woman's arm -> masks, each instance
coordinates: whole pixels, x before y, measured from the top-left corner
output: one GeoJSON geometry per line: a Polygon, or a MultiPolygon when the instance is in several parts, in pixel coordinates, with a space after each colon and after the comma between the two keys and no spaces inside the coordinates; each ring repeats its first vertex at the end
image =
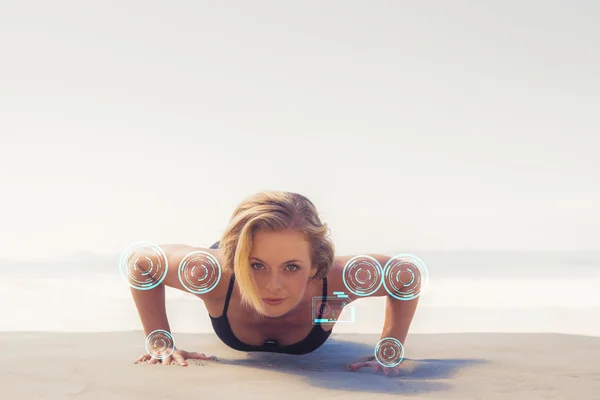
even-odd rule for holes
{"type": "MultiPolygon", "coordinates": [[[[204,301],[218,298],[227,288],[228,281],[221,279],[211,278],[218,283],[207,293],[193,293],[183,284],[179,274],[191,280],[195,278],[190,275],[194,265],[206,261],[207,253],[213,256],[213,260],[217,260],[219,270],[221,261],[219,250],[209,249],[180,244],[159,245],[167,260],[158,260],[157,257],[162,257],[155,251],[140,251],[136,253],[137,264],[128,266],[129,277],[130,289],[144,329],[146,336],[152,332],[160,329],[171,333],[166,311],[165,292],[167,286],[192,294],[204,301]],[[166,273],[159,275],[158,279],[162,279],[159,284],[152,288],[143,290],[136,288],[141,281],[147,283],[148,273],[152,265],[167,265],[166,273]],[[187,267],[179,271],[183,260],[188,260],[187,267]],[[137,280],[138,285],[134,284],[137,280]]],[[[214,274],[220,274],[218,269],[214,274]]]]}
{"type": "MultiPolygon", "coordinates": [[[[374,292],[366,296],[358,296],[350,292],[345,285],[344,281],[348,282],[353,281],[350,277],[343,277],[345,265],[351,260],[358,256],[338,256],[335,260],[335,266],[330,274],[333,290],[348,293],[348,297],[351,302],[361,299],[371,297],[386,297],[386,303],[385,318],[381,338],[394,338],[404,345],[408,334],[409,329],[417,308],[419,296],[409,300],[400,300],[390,295],[383,284],[374,292]]],[[[377,260],[381,267],[385,267],[392,257],[378,254],[366,254],[367,257],[377,260]]],[[[411,289],[419,291],[421,287],[414,287],[411,289]]],[[[402,293],[397,293],[398,297],[401,297],[402,293]]]]}
{"type": "Polygon", "coordinates": [[[127,267],[131,293],[134,301],[146,336],[156,330],[164,330],[170,333],[170,328],[166,312],[165,289],[165,281],[171,281],[176,278],[173,267],[169,261],[172,257],[172,252],[176,245],[160,245],[161,249],[168,258],[165,260],[158,260],[159,255],[153,251],[146,251],[141,250],[136,253],[136,260],[127,260],[127,267]],[[167,271],[162,282],[155,286],[152,282],[148,282],[148,273],[152,266],[156,267],[157,265],[168,266],[167,271]],[[140,288],[139,282],[143,282],[149,286],[154,286],[152,289],[140,288]]]}
{"type": "MultiPolygon", "coordinates": [[[[183,281],[188,279],[192,282],[195,277],[192,272],[193,268],[199,263],[206,261],[206,256],[211,260],[210,253],[215,257],[219,255],[212,250],[182,245],[160,245],[162,251],[157,253],[154,249],[140,249],[131,260],[127,261],[127,271],[131,292],[141,320],[146,338],[159,329],[165,331],[170,335],[171,331],[167,317],[165,297],[166,286],[189,292],[183,281]],[[160,265],[163,269],[158,271],[160,265]],[[155,281],[149,280],[151,276],[155,281]]],[[[189,352],[176,348],[175,343],[167,339],[168,346],[155,347],[156,341],[151,341],[152,350],[148,349],[148,341],[146,345],[146,353],[136,360],[136,363],[148,361],[149,364],[161,363],[169,366],[171,362],[186,366],[186,359],[218,360],[213,356],[208,357],[204,354],[189,352]]],[[[206,293],[194,294],[203,300],[211,299],[215,292],[210,291],[206,293]]],[[[221,269],[216,269],[219,278],[221,269]]],[[[156,335],[160,338],[164,335],[156,335]]]]}
{"type": "MultiPolygon", "coordinates": [[[[386,297],[386,307],[384,324],[379,345],[385,346],[383,353],[398,355],[384,365],[372,354],[348,365],[349,371],[356,371],[367,366],[376,371],[381,371],[386,375],[399,376],[403,371],[411,368],[404,360],[403,352],[390,352],[386,350],[387,346],[397,347],[392,340],[382,341],[392,338],[400,342],[403,349],[418,303],[419,295],[409,300],[400,300],[391,295],[385,286],[395,286],[399,287],[404,285],[380,285],[377,290],[365,296],[358,296],[350,292],[343,281],[349,282],[354,280],[344,276],[344,266],[356,256],[340,256],[335,258],[335,263],[330,275],[334,292],[343,292],[348,293],[348,298],[351,302],[360,298],[373,297],[386,297]]],[[[372,254],[366,254],[367,258],[376,259],[383,269],[392,258],[386,255],[372,254]]],[[[417,284],[410,289],[420,293],[421,286],[417,284]]],[[[393,294],[402,298],[403,292],[393,294]]]]}
{"type": "Polygon", "coordinates": [[[409,300],[398,300],[387,293],[386,303],[385,318],[381,338],[382,339],[391,337],[396,339],[404,345],[412,321],[418,304],[419,297],[409,300]]]}
{"type": "Polygon", "coordinates": [[[162,283],[157,286],[148,290],[141,290],[133,288],[130,288],[146,337],[152,332],[159,329],[171,332],[166,312],[165,287],[162,283]]]}

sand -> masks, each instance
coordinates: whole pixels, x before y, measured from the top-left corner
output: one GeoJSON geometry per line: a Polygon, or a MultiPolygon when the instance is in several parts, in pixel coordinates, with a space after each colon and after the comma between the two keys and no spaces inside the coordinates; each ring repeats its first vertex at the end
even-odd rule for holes
{"type": "Polygon", "coordinates": [[[177,348],[218,356],[220,361],[188,360],[189,366],[134,364],[135,360],[144,352],[144,335],[140,331],[107,333],[58,333],[10,332],[0,333],[0,398],[4,400],[21,399],[263,399],[390,399],[407,398],[430,399],[573,399],[582,400],[600,399],[600,337],[553,334],[468,333],[464,334],[410,334],[405,346],[405,370],[400,377],[389,377],[366,368],[355,372],[346,371],[346,364],[372,353],[380,335],[333,334],[328,342],[315,352],[301,356],[266,353],[245,353],[229,349],[212,334],[174,334],[177,348]]]}

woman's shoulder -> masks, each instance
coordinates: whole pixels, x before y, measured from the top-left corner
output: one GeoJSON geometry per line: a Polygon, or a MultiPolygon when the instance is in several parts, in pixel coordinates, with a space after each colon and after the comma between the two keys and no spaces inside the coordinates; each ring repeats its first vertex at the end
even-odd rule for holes
{"type": "Polygon", "coordinates": [[[204,247],[181,244],[160,245],[167,257],[169,269],[173,272],[177,269],[177,277],[181,285],[191,293],[201,298],[205,301],[218,301],[226,296],[227,291],[231,274],[227,272],[223,269],[224,262],[221,250],[204,247]]]}
{"type": "MultiPolygon", "coordinates": [[[[328,291],[330,293],[343,293],[348,296],[350,302],[354,301],[360,297],[350,291],[347,285],[348,282],[352,281],[351,277],[347,274],[351,274],[352,268],[345,268],[347,267],[351,267],[352,261],[359,260],[364,257],[366,259],[375,259],[383,268],[390,258],[389,256],[380,254],[363,254],[361,255],[352,255],[336,256],[332,267],[327,275],[328,291]]],[[[386,293],[383,284],[378,291],[373,295],[380,296],[386,293]]]]}

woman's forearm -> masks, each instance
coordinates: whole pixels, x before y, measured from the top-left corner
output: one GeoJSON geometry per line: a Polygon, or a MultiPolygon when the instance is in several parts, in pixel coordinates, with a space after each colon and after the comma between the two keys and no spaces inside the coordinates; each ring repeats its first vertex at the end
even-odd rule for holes
{"type": "Polygon", "coordinates": [[[162,283],[157,286],[148,290],[142,290],[131,288],[130,289],[140,317],[145,334],[147,336],[152,332],[159,329],[164,330],[171,333],[166,312],[165,291],[165,287],[162,283]]]}
{"type": "Polygon", "coordinates": [[[386,307],[384,325],[381,338],[393,337],[399,341],[404,345],[408,334],[409,328],[413,319],[419,300],[419,296],[411,300],[399,300],[388,295],[386,299],[386,307]]]}

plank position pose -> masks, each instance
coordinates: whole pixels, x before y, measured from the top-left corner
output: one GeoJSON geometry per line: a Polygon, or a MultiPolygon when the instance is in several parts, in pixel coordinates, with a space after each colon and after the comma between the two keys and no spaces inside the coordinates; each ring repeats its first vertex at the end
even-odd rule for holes
{"type": "MultiPolygon", "coordinates": [[[[330,335],[335,323],[322,324],[318,322],[327,306],[327,297],[340,292],[348,293],[348,303],[367,297],[387,296],[382,338],[394,338],[404,344],[419,298],[408,301],[401,301],[392,297],[382,285],[369,296],[358,296],[349,292],[343,277],[344,266],[355,256],[335,256],[335,246],[328,236],[329,227],[320,221],[316,208],[310,200],[299,194],[288,192],[266,191],[250,196],[237,207],[220,241],[207,248],[177,244],[160,246],[170,267],[160,284],[150,290],[131,290],[146,336],[157,330],[170,331],[165,304],[165,285],[190,293],[190,287],[180,273],[182,263],[189,254],[204,252],[213,256],[220,270],[219,278],[210,290],[193,292],[204,302],[216,334],[227,346],[240,351],[274,352],[299,355],[311,352],[323,345],[330,335]],[[322,300],[315,318],[313,297],[322,300]]],[[[169,356],[160,359],[144,353],[136,362],[140,362],[187,365],[186,359],[218,360],[215,356],[209,357],[198,353],[175,349],[169,356]]],[[[372,355],[349,365],[351,372],[366,366],[390,375],[398,375],[403,364],[391,367],[382,366],[372,355]]],[[[384,266],[391,257],[377,254],[367,254],[384,266]]],[[[142,263],[136,267],[139,273],[144,273],[142,263]]],[[[187,268],[185,273],[192,274],[192,268],[187,268]]]]}

